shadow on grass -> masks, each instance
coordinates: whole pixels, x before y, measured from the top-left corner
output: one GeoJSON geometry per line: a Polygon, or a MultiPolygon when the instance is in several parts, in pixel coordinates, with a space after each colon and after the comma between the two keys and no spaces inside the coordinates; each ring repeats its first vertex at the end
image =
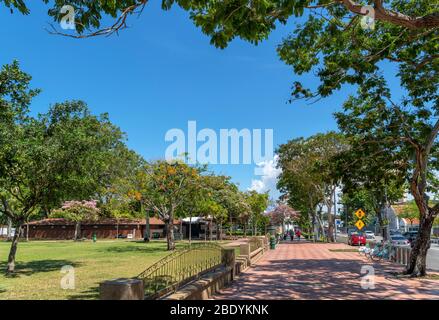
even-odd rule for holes
{"type": "Polygon", "coordinates": [[[95,287],[91,287],[81,292],[74,295],[71,295],[66,298],[69,300],[95,300],[99,299],[99,287],[97,286],[95,287]]]}
{"type": "Polygon", "coordinates": [[[135,252],[142,253],[153,253],[164,252],[166,251],[166,247],[156,246],[149,246],[147,243],[143,246],[136,245],[130,246],[113,246],[101,249],[100,251],[103,252],[124,253],[131,253],[135,252]]]}
{"type": "MultiPolygon", "coordinates": [[[[13,278],[23,276],[21,275],[29,276],[33,274],[44,272],[49,272],[59,270],[66,265],[70,265],[77,268],[80,264],[79,263],[67,260],[35,260],[37,261],[24,262],[20,262],[16,263],[15,273],[9,274],[4,275],[9,278],[13,278]]],[[[0,262],[0,270],[5,270],[7,263],[3,262],[0,262]]]]}

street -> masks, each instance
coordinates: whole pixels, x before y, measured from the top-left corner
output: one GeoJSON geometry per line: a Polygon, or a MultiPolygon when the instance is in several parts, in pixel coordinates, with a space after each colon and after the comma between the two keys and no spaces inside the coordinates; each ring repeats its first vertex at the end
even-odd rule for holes
{"type": "MultiPolygon", "coordinates": [[[[427,268],[431,270],[438,271],[439,271],[439,244],[431,244],[431,248],[428,252],[427,259],[427,268]]],[[[347,235],[345,234],[337,234],[337,242],[347,243],[347,235]]],[[[375,236],[377,242],[378,240],[378,242],[382,240],[382,237],[378,236],[375,236]]]]}
{"type": "Polygon", "coordinates": [[[431,269],[432,270],[439,271],[439,245],[437,244],[432,244],[427,256],[427,268],[431,269]]]}

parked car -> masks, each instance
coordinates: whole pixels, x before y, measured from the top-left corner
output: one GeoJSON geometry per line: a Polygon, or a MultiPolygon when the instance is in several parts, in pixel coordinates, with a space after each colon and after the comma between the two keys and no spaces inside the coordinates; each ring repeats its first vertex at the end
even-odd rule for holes
{"type": "Polygon", "coordinates": [[[370,231],[368,230],[364,232],[364,234],[366,237],[366,239],[373,240],[375,240],[375,233],[372,232],[374,231],[370,231]]]}
{"type": "Polygon", "coordinates": [[[365,235],[367,240],[375,240],[375,234],[371,231],[365,231],[365,235]]]}
{"type": "Polygon", "coordinates": [[[389,238],[391,238],[392,245],[409,245],[410,243],[408,239],[400,235],[393,235],[389,238]]]}
{"type": "Polygon", "coordinates": [[[362,233],[356,232],[352,232],[349,237],[348,240],[348,245],[353,246],[357,245],[361,246],[362,245],[366,245],[366,236],[362,233]]]}
{"type": "Polygon", "coordinates": [[[392,236],[403,236],[403,235],[400,231],[396,230],[391,230],[389,232],[391,237],[392,236]]]}
{"type": "Polygon", "coordinates": [[[416,239],[418,232],[416,231],[410,231],[403,234],[403,235],[410,243],[414,242],[415,238],[416,239]]]}

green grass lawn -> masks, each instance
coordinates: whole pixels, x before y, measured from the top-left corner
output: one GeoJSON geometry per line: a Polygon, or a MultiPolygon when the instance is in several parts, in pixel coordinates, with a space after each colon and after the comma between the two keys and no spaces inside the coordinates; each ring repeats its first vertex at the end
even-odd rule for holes
{"type": "MultiPolygon", "coordinates": [[[[10,243],[0,241],[0,299],[98,299],[98,287],[100,282],[111,279],[126,277],[134,277],[158,260],[166,255],[166,243],[162,241],[155,241],[148,243],[120,240],[112,241],[83,242],[63,241],[44,241],[20,242],[18,248],[16,273],[13,277],[5,276],[4,272],[9,251],[10,243]],[[61,289],[60,282],[65,274],[61,273],[61,268],[65,265],[72,265],[75,269],[75,289],[61,289]]],[[[176,246],[182,246],[181,241],[176,246]]]]}

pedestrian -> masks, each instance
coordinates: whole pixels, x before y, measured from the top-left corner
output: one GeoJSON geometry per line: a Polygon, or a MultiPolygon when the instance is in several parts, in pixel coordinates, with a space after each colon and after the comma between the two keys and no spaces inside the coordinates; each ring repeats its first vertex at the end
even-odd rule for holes
{"type": "Polygon", "coordinates": [[[294,241],[294,230],[290,230],[291,241],[294,241]]]}
{"type": "Polygon", "coordinates": [[[301,231],[299,229],[296,231],[296,235],[298,239],[299,242],[301,237],[301,231]]]}

